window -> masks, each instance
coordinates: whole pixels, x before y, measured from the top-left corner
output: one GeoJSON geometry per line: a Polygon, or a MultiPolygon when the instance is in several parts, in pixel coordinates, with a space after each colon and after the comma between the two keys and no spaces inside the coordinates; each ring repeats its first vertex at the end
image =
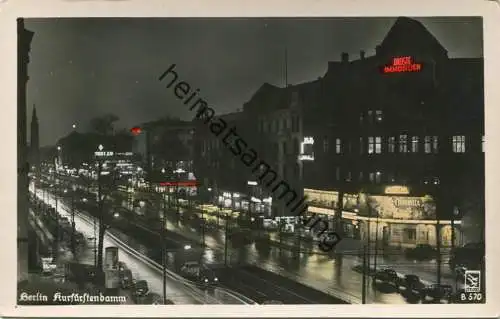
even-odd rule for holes
{"type": "Polygon", "coordinates": [[[382,175],[380,171],[377,171],[375,174],[375,181],[376,183],[380,183],[381,181],[381,175],[382,175]]]}
{"type": "Polygon", "coordinates": [[[339,180],[340,178],[340,167],[336,167],[336,180],[339,180]]]}
{"type": "Polygon", "coordinates": [[[368,117],[368,119],[369,123],[373,123],[373,111],[371,110],[369,110],[367,115],[368,117]]]}
{"type": "Polygon", "coordinates": [[[399,136],[399,152],[402,153],[406,153],[408,151],[407,144],[407,135],[403,135],[405,134],[399,136]]]}
{"type": "Polygon", "coordinates": [[[326,153],[327,153],[329,148],[329,144],[328,137],[324,137],[323,142],[323,152],[326,153]]]}
{"type": "Polygon", "coordinates": [[[360,124],[362,124],[363,123],[364,117],[363,113],[360,113],[360,118],[359,116],[360,124]]]}
{"type": "Polygon", "coordinates": [[[374,152],[375,145],[374,144],[374,137],[368,137],[368,154],[373,154],[374,152]]]}
{"type": "Polygon", "coordinates": [[[300,150],[300,143],[298,139],[295,139],[294,144],[293,142],[294,152],[293,154],[295,155],[298,155],[300,150]]]}
{"type": "Polygon", "coordinates": [[[465,151],[465,136],[453,136],[453,152],[458,153],[464,153],[465,151]]]}
{"type": "Polygon", "coordinates": [[[424,152],[428,154],[429,153],[431,153],[431,137],[429,136],[425,136],[424,143],[424,152]]]}
{"type": "Polygon", "coordinates": [[[482,152],[485,152],[485,137],[483,134],[482,139],[482,152]]]}
{"type": "Polygon", "coordinates": [[[433,139],[433,144],[432,149],[433,147],[433,153],[438,153],[438,136],[434,136],[433,139]]]}
{"type": "Polygon", "coordinates": [[[350,170],[347,174],[346,179],[346,181],[350,182],[352,179],[352,175],[350,170]]]}
{"type": "Polygon", "coordinates": [[[405,229],[405,232],[407,236],[408,241],[415,241],[416,239],[416,229],[405,229]]]}
{"type": "Polygon", "coordinates": [[[363,153],[364,148],[363,137],[360,137],[359,139],[360,153],[360,154],[364,154],[363,153]]]}
{"type": "Polygon", "coordinates": [[[363,181],[364,177],[363,171],[360,171],[359,174],[359,181],[363,181]]]}
{"type": "Polygon", "coordinates": [[[375,174],[374,172],[370,172],[369,175],[369,180],[370,182],[374,182],[375,180],[375,174]]]}
{"type": "Polygon", "coordinates": [[[388,140],[388,152],[393,153],[395,152],[395,137],[389,137],[388,140]]]}
{"type": "Polygon", "coordinates": [[[381,122],[383,118],[383,114],[381,110],[377,110],[376,113],[376,120],[377,122],[381,122]]]}
{"type": "Polygon", "coordinates": [[[376,154],[380,154],[382,151],[382,138],[380,137],[375,137],[375,152],[376,154]]]}
{"type": "Polygon", "coordinates": [[[336,138],[336,153],[339,154],[341,153],[341,140],[340,138],[336,138]]]}
{"type": "Polygon", "coordinates": [[[291,121],[291,128],[292,132],[299,132],[299,119],[297,115],[293,115],[291,121]]]}
{"type": "Polygon", "coordinates": [[[412,136],[411,149],[413,153],[417,153],[418,152],[419,140],[418,136],[412,136]]]}

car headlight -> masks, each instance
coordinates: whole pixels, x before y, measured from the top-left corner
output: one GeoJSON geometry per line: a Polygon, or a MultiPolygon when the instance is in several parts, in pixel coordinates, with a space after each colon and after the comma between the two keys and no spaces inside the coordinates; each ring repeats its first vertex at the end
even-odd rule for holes
{"type": "Polygon", "coordinates": [[[216,277],[215,276],[214,281],[218,281],[218,278],[216,277]]]}

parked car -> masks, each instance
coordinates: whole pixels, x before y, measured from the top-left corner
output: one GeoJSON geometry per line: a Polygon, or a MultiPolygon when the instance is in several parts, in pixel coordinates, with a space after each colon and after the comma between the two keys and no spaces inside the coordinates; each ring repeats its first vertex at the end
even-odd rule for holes
{"type": "Polygon", "coordinates": [[[419,244],[414,248],[409,248],[405,250],[405,254],[407,258],[411,259],[422,260],[428,260],[433,259],[437,257],[437,250],[430,245],[426,244],[419,244]]]}
{"type": "Polygon", "coordinates": [[[373,278],[373,282],[376,283],[381,283],[386,284],[397,285],[398,283],[399,277],[396,272],[393,269],[387,268],[376,272],[376,273],[373,278]]]}
{"type": "Polygon", "coordinates": [[[426,285],[421,281],[419,277],[415,275],[409,274],[410,275],[405,275],[405,277],[401,279],[399,285],[399,289],[408,293],[411,293],[420,295],[422,292],[426,287],[426,285]]]}
{"type": "Polygon", "coordinates": [[[447,302],[451,302],[452,296],[452,288],[450,285],[440,284],[433,284],[423,289],[422,294],[422,298],[424,302],[440,303],[443,301],[447,302]]]}
{"type": "Polygon", "coordinates": [[[217,285],[218,285],[219,281],[218,277],[215,274],[213,270],[204,265],[202,265],[200,270],[200,274],[198,279],[201,285],[206,288],[212,288],[217,285]]]}
{"type": "Polygon", "coordinates": [[[148,284],[146,280],[140,280],[136,282],[135,281],[133,288],[132,294],[135,299],[136,299],[139,297],[143,297],[147,295],[149,291],[149,289],[148,284]]]}
{"type": "Polygon", "coordinates": [[[131,287],[133,284],[133,277],[131,272],[129,269],[125,269],[121,271],[120,272],[120,280],[122,289],[126,289],[131,287]]]}
{"type": "Polygon", "coordinates": [[[127,270],[128,268],[124,262],[120,261],[118,261],[118,270],[121,271],[127,270]]]}

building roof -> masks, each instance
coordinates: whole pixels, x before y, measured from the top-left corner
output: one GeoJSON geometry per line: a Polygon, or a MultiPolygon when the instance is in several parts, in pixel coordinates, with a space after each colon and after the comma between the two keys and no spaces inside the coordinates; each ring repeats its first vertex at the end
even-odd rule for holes
{"type": "Polygon", "coordinates": [[[382,54],[386,50],[390,51],[395,46],[400,46],[402,45],[406,48],[421,48],[425,45],[425,50],[437,50],[446,55],[447,51],[429,30],[419,21],[405,17],[399,17],[393,25],[379,46],[382,54]]]}

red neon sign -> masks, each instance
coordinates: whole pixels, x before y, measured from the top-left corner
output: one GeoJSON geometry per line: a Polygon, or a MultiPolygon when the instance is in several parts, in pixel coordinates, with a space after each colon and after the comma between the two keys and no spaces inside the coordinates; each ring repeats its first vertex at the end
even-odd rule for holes
{"type": "Polygon", "coordinates": [[[194,180],[190,181],[176,181],[164,182],[160,182],[160,186],[171,186],[186,187],[190,187],[197,186],[198,184],[198,182],[194,180]]]}
{"type": "Polygon", "coordinates": [[[139,135],[142,131],[143,130],[139,127],[134,127],[130,129],[130,132],[135,136],[139,135]]]}
{"type": "Polygon", "coordinates": [[[383,71],[383,73],[394,73],[413,72],[417,72],[421,71],[422,67],[422,64],[413,62],[411,57],[409,56],[406,56],[402,57],[397,57],[393,58],[392,65],[384,66],[383,71]]]}

